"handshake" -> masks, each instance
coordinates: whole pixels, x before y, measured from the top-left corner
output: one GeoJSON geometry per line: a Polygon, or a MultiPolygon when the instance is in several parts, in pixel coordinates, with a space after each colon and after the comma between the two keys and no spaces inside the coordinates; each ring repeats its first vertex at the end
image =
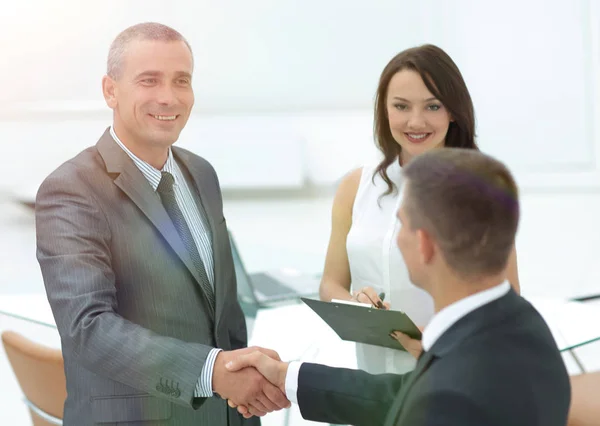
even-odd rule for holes
{"type": "MultiPolygon", "coordinates": [[[[285,386],[289,363],[282,362],[279,356],[275,351],[258,347],[250,347],[233,351],[219,352],[216,359],[213,374],[213,389],[222,399],[227,399],[230,407],[235,408],[246,418],[254,416],[263,416],[271,412],[290,407],[290,403],[285,392],[285,386]]],[[[390,337],[400,342],[407,351],[416,358],[420,356],[422,349],[421,341],[413,339],[402,333],[397,331],[391,333],[390,337]]]]}
{"type": "Polygon", "coordinates": [[[220,351],[216,359],[213,374],[213,389],[222,399],[227,399],[230,407],[235,408],[246,418],[254,416],[263,416],[271,412],[290,407],[290,403],[285,394],[285,385],[288,363],[282,362],[279,356],[275,351],[258,347],[251,347],[233,351],[220,351]]]}

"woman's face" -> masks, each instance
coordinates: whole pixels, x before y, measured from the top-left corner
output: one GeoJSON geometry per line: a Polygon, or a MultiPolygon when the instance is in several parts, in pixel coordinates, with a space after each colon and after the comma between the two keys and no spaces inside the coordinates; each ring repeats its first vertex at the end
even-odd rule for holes
{"type": "Polygon", "coordinates": [[[395,140],[401,147],[402,156],[401,161],[405,165],[413,157],[434,148],[444,146],[446,135],[452,118],[441,102],[434,97],[427,88],[421,77],[417,72],[410,70],[402,70],[393,76],[388,87],[386,99],[386,105],[391,133],[395,140]]]}

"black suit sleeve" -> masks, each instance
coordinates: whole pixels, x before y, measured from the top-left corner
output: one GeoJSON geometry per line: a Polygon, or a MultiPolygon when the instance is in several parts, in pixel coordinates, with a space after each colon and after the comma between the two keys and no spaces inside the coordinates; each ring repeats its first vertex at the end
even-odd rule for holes
{"type": "Polygon", "coordinates": [[[299,371],[297,396],[301,413],[304,419],[337,424],[350,424],[360,426],[369,426],[383,424],[390,406],[410,373],[402,375],[387,374],[379,375],[372,375],[363,371],[337,368],[314,364],[303,363],[299,371]]]}
{"type": "Polygon", "coordinates": [[[403,409],[402,416],[396,420],[392,414],[385,425],[409,426],[499,426],[495,421],[485,414],[484,410],[471,400],[464,395],[448,391],[441,391],[419,397],[416,401],[408,403],[403,409]]]}

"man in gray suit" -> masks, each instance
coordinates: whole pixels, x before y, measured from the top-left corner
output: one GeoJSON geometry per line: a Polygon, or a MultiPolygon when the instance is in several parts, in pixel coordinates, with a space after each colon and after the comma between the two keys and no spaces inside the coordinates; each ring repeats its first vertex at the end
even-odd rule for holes
{"type": "MultiPolygon", "coordinates": [[[[259,425],[257,417],[247,420],[226,405],[224,398],[253,406],[259,415],[290,405],[283,393],[252,368],[231,374],[224,365],[237,355],[260,349],[248,349],[245,320],[237,300],[236,281],[218,179],[213,167],[205,160],[183,149],[172,147],[188,119],[195,99],[191,85],[193,61],[190,45],[177,31],[157,23],[144,23],[126,29],[114,41],[109,51],[107,73],[102,82],[104,98],[113,112],[113,125],[107,129],[98,142],[55,170],[41,185],[36,200],[37,255],[47,292],[61,338],[68,394],[64,409],[64,425],[80,426],[97,424],[160,425],[259,425]]],[[[261,350],[275,358],[276,353],[261,350]]]]}

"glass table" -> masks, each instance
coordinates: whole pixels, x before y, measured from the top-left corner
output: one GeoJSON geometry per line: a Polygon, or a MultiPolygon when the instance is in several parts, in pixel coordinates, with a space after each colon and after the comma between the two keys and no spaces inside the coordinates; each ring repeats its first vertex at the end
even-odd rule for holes
{"type": "MultiPolygon", "coordinates": [[[[340,339],[309,307],[302,303],[295,303],[257,311],[250,339],[250,344],[268,347],[278,351],[283,359],[300,359],[317,344],[326,342],[330,343],[340,339]]],[[[570,351],[580,368],[585,371],[572,350],[600,340],[600,311],[597,307],[580,302],[541,298],[530,298],[529,300],[546,321],[561,352],[570,351]]],[[[43,326],[57,328],[45,293],[32,293],[30,294],[10,294],[0,296],[0,314],[43,326]]]]}
{"type": "MultiPolygon", "coordinates": [[[[253,324],[248,344],[270,348],[278,352],[282,360],[287,361],[295,360],[319,363],[336,367],[357,369],[354,343],[341,340],[305,303],[296,303],[264,309],[258,309],[254,318],[247,318],[253,324]]],[[[600,309],[580,302],[568,302],[556,299],[529,299],[545,319],[561,352],[568,351],[583,373],[585,368],[572,350],[600,340],[600,309]]],[[[3,315],[19,320],[49,328],[57,329],[45,292],[44,293],[0,295],[0,322],[3,315]]],[[[264,424],[289,424],[293,420],[295,424],[303,424],[297,406],[280,413],[271,414],[273,419],[264,418],[264,424]]]]}

